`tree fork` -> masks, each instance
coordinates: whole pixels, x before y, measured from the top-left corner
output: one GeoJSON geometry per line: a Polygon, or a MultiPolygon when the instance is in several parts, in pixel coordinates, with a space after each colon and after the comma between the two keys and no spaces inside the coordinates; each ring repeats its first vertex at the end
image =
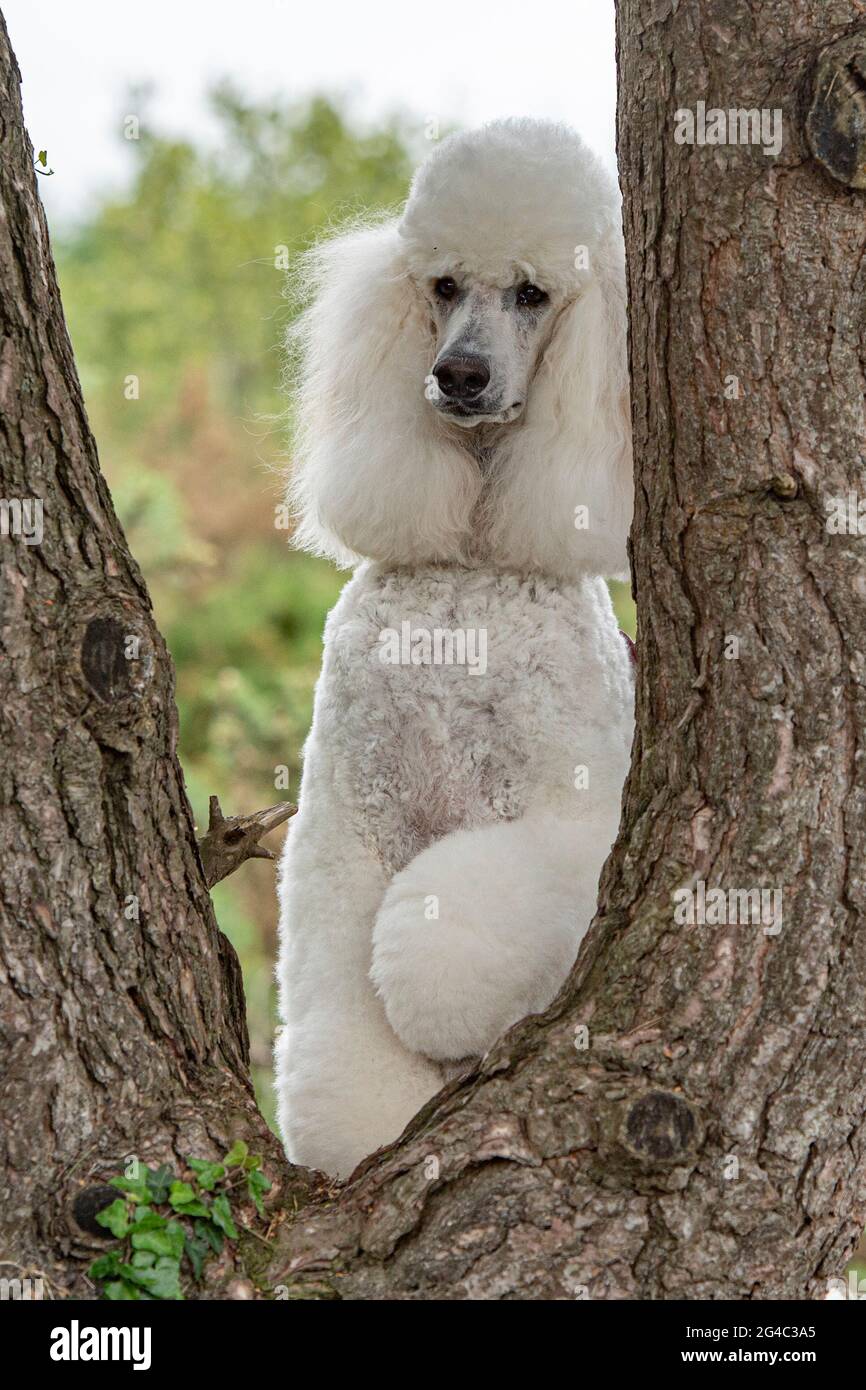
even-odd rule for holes
{"type": "Polygon", "coordinates": [[[839,1274],[866,1217],[866,972],[863,729],[866,632],[860,539],[826,533],[825,499],[856,491],[863,479],[863,345],[859,318],[866,288],[864,196],[811,159],[803,94],[826,46],[860,32],[843,0],[694,0],[689,6],[619,0],[619,151],[629,272],[636,493],[632,556],[641,627],[636,739],[619,837],[603,874],[599,912],[566,988],[546,1015],[527,1019],[428,1104],[397,1143],[366,1160],[339,1194],[282,1163],[251,1102],[236,961],[214,924],[176,759],[170,667],[98,472],[56,293],[5,30],[0,33],[2,405],[4,492],[47,500],[44,546],[4,543],[2,710],[14,734],[3,775],[0,874],[1,1027],[7,1054],[0,1178],[10,1259],[35,1260],[64,1283],[86,1240],[70,1231],[69,1205],[81,1187],[98,1185],[130,1151],[147,1161],[218,1150],[230,1136],[251,1139],[277,1182],[271,1258],[257,1278],[293,1298],[787,1298],[823,1294],[825,1277],[839,1274]],[[784,110],[785,142],[776,161],[757,148],[679,147],[672,138],[674,110],[696,104],[784,110]],[[700,882],[733,890],[764,886],[782,891],[783,926],[678,924],[672,894],[700,882]],[[139,639],[146,666],[121,673],[110,628],[91,632],[92,663],[67,635],[110,620],[139,639]],[[131,893],[142,905],[138,920],[122,916],[131,893]]]}

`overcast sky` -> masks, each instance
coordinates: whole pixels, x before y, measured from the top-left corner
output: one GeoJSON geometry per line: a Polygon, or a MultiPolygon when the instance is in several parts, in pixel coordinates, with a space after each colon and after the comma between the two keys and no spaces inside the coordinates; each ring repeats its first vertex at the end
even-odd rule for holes
{"type": "Polygon", "coordinates": [[[80,215],[95,193],[124,179],[128,146],[118,136],[130,86],[153,81],[156,89],[147,109],[159,127],[187,134],[206,133],[203,94],[214,81],[228,76],[248,98],[283,93],[293,99],[315,90],[344,95],[362,121],[401,109],[419,118],[473,124],[504,115],[544,115],[569,121],[613,168],[615,92],[613,0],[471,0],[443,5],[411,0],[138,0],[0,0],[22,73],[25,118],[35,149],[46,149],[55,176],[39,180],[50,219],[80,215]]]}

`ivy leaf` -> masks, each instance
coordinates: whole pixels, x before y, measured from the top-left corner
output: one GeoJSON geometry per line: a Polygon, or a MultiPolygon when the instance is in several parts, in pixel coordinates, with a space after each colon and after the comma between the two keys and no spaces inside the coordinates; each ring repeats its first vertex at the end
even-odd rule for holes
{"type": "Polygon", "coordinates": [[[238,1239],[238,1233],[233,1221],[228,1198],[224,1192],[215,1197],[211,1211],[211,1220],[231,1239],[238,1239]]]}
{"type": "Polygon", "coordinates": [[[118,1273],[120,1258],[117,1251],[111,1251],[96,1259],[90,1266],[88,1272],[89,1276],[97,1281],[113,1277],[118,1273]]]}
{"type": "Polygon", "coordinates": [[[259,1216],[264,1217],[265,1213],[262,1198],[263,1194],[270,1190],[272,1184],[260,1169],[255,1169],[247,1172],[247,1188],[250,1196],[254,1202],[259,1216]]]}
{"type": "Polygon", "coordinates": [[[138,1204],[145,1205],[150,1202],[150,1195],[147,1184],[147,1175],[150,1171],[143,1165],[139,1165],[139,1175],[135,1177],[120,1176],[110,1179],[108,1185],[116,1188],[122,1192],[128,1193],[138,1204]]]}
{"type": "Polygon", "coordinates": [[[131,1301],[140,1300],[141,1294],[137,1287],[125,1280],[118,1280],[106,1284],[104,1291],[104,1297],[111,1301],[131,1301]]]}
{"type": "Polygon", "coordinates": [[[129,1226],[129,1233],[162,1230],[166,1227],[167,1221],[166,1217],[148,1207],[140,1207],[136,1209],[134,1222],[129,1226]]]}
{"type": "Polygon", "coordinates": [[[183,1229],[179,1222],[173,1221],[167,1223],[163,1220],[164,1229],[152,1229],[131,1233],[131,1244],[136,1252],[150,1252],[155,1256],[167,1256],[179,1260],[183,1252],[185,1238],[183,1229]]]}
{"type": "Polygon", "coordinates": [[[171,1185],[169,1195],[169,1203],[179,1214],[190,1216],[198,1216],[209,1217],[210,1213],[208,1209],[199,1199],[190,1184],[176,1179],[171,1185]]]}
{"type": "Polygon", "coordinates": [[[203,1160],[189,1159],[188,1166],[196,1173],[198,1184],[203,1191],[212,1191],[216,1185],[226,1174],[226,1167],[222,1164],[211,1163],[203,1160]]]}
{"type": "Polygon", "coordinates": [[[147,1170],[146,1181],[153,1203],[160,1204],[167,1202],[171,1185],[176,1180],[174,1172],[169,1165],[164,1164],[155,1170],[147,1170]]]}
{"type": "Polygon", "coordinates": [[[224,1158],[224,1162],[227,1167],[232,1167],[241,1166],[246,1158],[248,1153],[248,1146],[243,1140],[238,1140],[233,1145],[224,1158]]]}
{"type": "Polygon", "coordinates": [[[197,1236],[193,1237],[186,1235],[185,1240],[185,1252],[190,1261],[195,1279],[199,1281],[201,1277],[205,1257],[210,1253],[211,1247],[208,1240],[197,1236]]]}
{"type": "Polygon", "coordinates": [[[262,1155],[249,1155],[244,1159],[243,1166],[245,1170],[250,1171],[260,1168],[262,1163],[262,1155]]]}
{"type": "Polygon", "coordinates": [[[117,1198],[96,1215],[96,1220],[98,1224],[110,1230],[116,1238],[121,1239],[126,1235],[129,1227],[127,1204],[122,1198],[117,1198]]]}
{"type": "Polygon", "coordinates": [[[196,1195],[193,1188],[189,1183],[180,1180],[176,1180],[170,1184],[169,1201],[172,1206],[185,1205],[195,1200],[196,1195]]]}
{"type": "Polygon", "coordinates": [[[221,1231],[208,1220],[195,1220],[194,1225],[196,1236],[205,1241],[216,1254],[220,1254],[223,1247],[224,1239],[221,1231]]]}
{"type": "Polygon", "coordinates": [[[137,1269],[147,1269],[154,1265],[156,1260],[155,1253],[148,1251],[136,1251],[132,1257],[131,1264],[137,1269]]]}
{"type": "Polygon", "coordinates": [[[180,1266],[179,1259],[168,1257],[157,1258],[153,1267],[143,1267],[139,1265],[120,1265],[120,1272],[123,1277],[158,1299],[171,1300],[183,1300],[179,1282],[180,1266]]]}
{"type": "Polygon", "coordinates": [[[192,1202],[175,1206],[175,1209],[178,1215],[192,1218],[197,1217],[209,1219],[211,1215],[210,1210],[204,1203],[197,1199],[192,1202]]]}

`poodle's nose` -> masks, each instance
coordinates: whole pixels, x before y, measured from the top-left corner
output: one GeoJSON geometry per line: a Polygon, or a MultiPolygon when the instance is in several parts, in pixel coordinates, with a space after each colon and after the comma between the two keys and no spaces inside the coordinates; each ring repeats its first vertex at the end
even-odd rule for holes
{"type": "Polygon", "coordinates": [[[464,355],[455,355],[444,358],[433,367],[433,373],[441,391],[445,396],[456,400],[467,401],[475,398],[485,389],[490,379],[490,371],[485,361],[481,357],[464,355]]]}

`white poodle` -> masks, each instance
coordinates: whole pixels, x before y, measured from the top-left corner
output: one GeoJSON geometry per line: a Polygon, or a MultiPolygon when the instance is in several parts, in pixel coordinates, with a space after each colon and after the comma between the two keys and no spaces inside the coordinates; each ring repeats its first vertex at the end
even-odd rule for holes
{"type": "Polygon", "coordinates": [[[282,1027],[276,1050],[280,1126],[290,1159],[344,1178],[367,1153],[394,1138],[461,1060],[480,1056],[518,1019],[547,1007],[566,977],[595,909],[599,873],[617,828],[632,729],[632,673],[602,576],[623,572],[632,496],[628,422],[623,263],[616,188],[578,136],[556,124],[515,119],[446,140],[418,171],[401,218],[345,234],[316,249],[304,264],[313,299],[298,328],[302,355],[294,492],[300,545],[356,569],[326,625],[324,659],[305,756],[300,804],[282,864],[279,978],[282,1027]]]}

